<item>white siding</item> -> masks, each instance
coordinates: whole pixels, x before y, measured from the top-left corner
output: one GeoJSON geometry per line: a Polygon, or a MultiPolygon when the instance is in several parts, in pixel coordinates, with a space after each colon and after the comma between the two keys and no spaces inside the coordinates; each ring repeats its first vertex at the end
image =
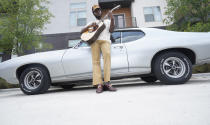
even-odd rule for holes
{"type": "Polygon", "coordinates": [[[82,27],[71,27],[70,24],[70,4],[73,3],[86,2],[87,4],[86,10],[87,12],[87,22],[89,22],[95,19],[95,18],[92,13],[91,7],[95,4],[98,4],[98,0],[48,0],[50,1],[49,10],[54,16],[50,21],[51,23],[46,25],[46,29],[44,30],[44,34],[54,34],[59,33],[76,32],[80,32],[81,28],[84,28],[82,27]]]}
{"type": "MultiPolygon", "coordinates": [[[[98,4],[98,0],[48,0],[50,1],[49,8],[50,12],[55,16],[50,20],[51,23],[46,25],[46,28],[43,33],[46,34],[66,33],[73,32],[80,32],[83,27],[84,26],[78,27],[79,26],[71,27],[70,24],[70,5],[71,3],[75,3],[86,2],[87,4],[86,8],[87,16],[87,23],[91,21],[95,20],[95,18],[92,13],[91,7],[95,4],[98,4]]],[[[160,6],[162,18],[162,20],[167,17],[164,15],[166,4],[166,0],[134,0],[134,2],[132,2],[131,9],[131,11],[132,17],[136,17],[138,27],[150,27],[165,26],[165,24],[163,24],[163,21],[159,22],[145,22],[145,19],[143,9],[145,7],[160,6]]]]}

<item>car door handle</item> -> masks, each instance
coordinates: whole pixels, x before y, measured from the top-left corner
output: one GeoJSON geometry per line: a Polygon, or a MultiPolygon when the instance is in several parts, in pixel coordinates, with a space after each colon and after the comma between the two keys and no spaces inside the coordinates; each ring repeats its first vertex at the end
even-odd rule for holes
{"type": "Polygon", "coordinates": [[[116,46],[112,47],[117,49],[118,48],[123,49],[123,46],[116,46]]]}

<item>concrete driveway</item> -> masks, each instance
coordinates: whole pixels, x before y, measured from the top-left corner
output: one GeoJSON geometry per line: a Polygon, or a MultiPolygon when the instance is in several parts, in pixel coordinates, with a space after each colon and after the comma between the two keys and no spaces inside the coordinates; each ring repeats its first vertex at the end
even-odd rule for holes
{"type": "Polygon", "coordinates": [[[156,83],[146,83],[137,78],[117,80],[113,81],[118,89],[118,92],[105,92],[101,94],[96,94],[94,89],[91,87],[78,87],[71,90],[64,90],[60,88],[51,88],[46,94],[28,96],[23,94],[19,89],[14,89],[0,90],[0,124],[3,125],[210,125],[210,74],[200,74],[198,75],[194,75],[190,81],[182,85],[163,85],[158,82],[156,83]]]}

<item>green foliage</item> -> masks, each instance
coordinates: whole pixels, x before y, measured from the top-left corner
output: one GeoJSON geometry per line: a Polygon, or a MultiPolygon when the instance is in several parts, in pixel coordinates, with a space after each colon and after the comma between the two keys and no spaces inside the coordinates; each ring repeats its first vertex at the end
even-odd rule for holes
{"type": "Polygon", "coordinates": [[[210,21],[209,23],[205,23],[200,22],[196,23],[196,24],[191,26],[190,23],[189,23],[187,27],[184,31],[189,32],[209,32],[210,30],[210,21]]]}
{"type": "Polygon", "coordinates": [[[10,53],[13,52],[13,54],[23,55],[24,54],[24,50],[29,50],[33,48],[39,48],[40,43],[41,43],[45,46],[42,46],[48,49],[52,48],[52,46],[43,42],[42,37],[42,31],[44,28],[44,24],[49,23],[49,19],[53,16],[52,15],[44,5],[47,5],[49,2],[46,0],[0,0],[0,32],[1,36],[0,43],[0,51],[2,51],[6,53],[10,53]]]}
{"type": "Polygon", "coordinates": [[[193,73],[205,73],[210,72],[210,64],[206,64],[199,66],[195,66],[193,69],[193,73]]]}
{"type": "Polygon", "coordinates": [[[203,31],[201,32],[209,31],[209,24],[207,25],[208,29],[204,28],[205,27],[201,25],[204,25],[210,22],[209,18],[208,20],[208,16],[210,13],[210,0],[167,0],[167,6],[165,14],[168,16],[164,21],[166,24],[171,25],[166,28],[170,30],[180,31],[203,31]],[[192,30],[190,30],[191,28],[192,27],[193,27],[192,30]],[[198,23],[200,24],[197,24],[198,23]],[[198,27],[198,30],[197,29],[198,27]]]}
{"type": "Polygon", "coordinates": [[[16,88],[20,86],[18,85],[10,84],[5,81],[4,79],[0,78],[0,89],[14,88],[16,88]]]}

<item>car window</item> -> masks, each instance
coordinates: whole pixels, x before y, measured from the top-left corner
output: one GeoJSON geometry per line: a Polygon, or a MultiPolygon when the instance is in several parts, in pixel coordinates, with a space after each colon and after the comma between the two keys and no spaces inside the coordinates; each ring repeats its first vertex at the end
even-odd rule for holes
{"type": "Polygon", "coordinates": [[[111,34],[111,38],[110,38],[112,42],[112,44],[116,44],[121,43],[121,32],[114,32],[111,34]]]}
{"type": "Polygon", "coordinates": [[[68,47],[71,48],[77,45],[81,40],[79,39],[75,39],[77,40],[69,40],[68,43],[68,47]]]}
{"type": "Polygon", "coordinates": [[[83,41],[83,42],[80,43],[79,47],[88,47],[89,46],[88,43],[83,41]]]}
{"type": "Polygon", "coordinates": [[[134,41],[139,39],[145,36],[145,33],[141,31],[125,31],[123,32],[122,33],[122,42],[124,43],[134,41]]]}

